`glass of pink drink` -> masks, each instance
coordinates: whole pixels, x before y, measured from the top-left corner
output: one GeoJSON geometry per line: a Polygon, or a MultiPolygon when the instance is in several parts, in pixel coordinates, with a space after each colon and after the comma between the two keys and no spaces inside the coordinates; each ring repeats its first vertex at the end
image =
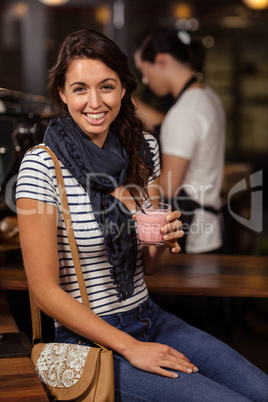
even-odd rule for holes
{"type": "Polygon", "coordinates": [[[161,228],[167,223],[166,219],[167,215],[171,212],[171,206],[167,204],[156,202],[152,202],[149,207],[145,204],[136,207],[136,216],[138,236],[140,243],[144,245],[151,246],[149,245],[160,246],[164,244],[163,235],[161,232],[161,228]]]}

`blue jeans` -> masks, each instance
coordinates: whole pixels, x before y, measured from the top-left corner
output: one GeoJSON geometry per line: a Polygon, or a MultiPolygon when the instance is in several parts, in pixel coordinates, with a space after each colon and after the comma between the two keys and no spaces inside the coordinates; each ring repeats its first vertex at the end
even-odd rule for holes
{"type": "MultiPolygon", "coordinates": [[[[227,345],[208,334],[191,326],[176,316],[164,311],[149,298],[137,308],[128,312],[101,317],[106,321],[117,328],[131,335],[138,340],[146,342],[156,342],[168,345],[182,353],[194,364],[199,368],[199,372],[190,374],[178,372],[179,377],[175,379],[168,378],[142,371],[134,367],[120,355],[114,352],[115,386],[115,400],[119,402],[155,401],[164,402],[224,402],[238,402],[247,401],[268,402],[268,376],[227,345]]],[[[56,342],[79,343],[92,346],[91,342],[80,337],[63,327],[56,328],[56,342]]]]}

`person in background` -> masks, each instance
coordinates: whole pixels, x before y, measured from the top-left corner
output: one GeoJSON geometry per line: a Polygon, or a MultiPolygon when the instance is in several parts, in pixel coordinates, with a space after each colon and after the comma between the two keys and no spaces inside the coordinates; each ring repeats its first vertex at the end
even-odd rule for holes
{"type": "MultiPolygon", "coordinates": [[[[179,209],[182,214],[183,230],[185,235],[180,242],[181,250],[190,253],[197,253],[220,252],[223,242],[221,211],[221,199],[220,195],[222,184],[225,149],[225,113],[221,102],[218,96],[212,88],[197,80],[195,73],[202,71],[204,60],[204,48],[200,42],[192,39],[184,33],[171,29],[159,28],[142,36],[137,45],[134,56],[137,69],[141,72],[143,84],[148,85],[152,92],[159,97],[171,94],[174,99],[174,103],[163,119],[160,132],[161,160],[161,171],[160,184],[165,198],[171,201],[174,209],[179,209]]],[[[151,126],[154,115],[144,109],[142,104],[137,100],[138,109],[141,117],[149,116],[151,126]]],[[[159,125],[159,116],[155,123],[159,125]]]]}
{"type": "Polygon", "coordinates": [[[91,309],[86,308],[82,303],[64,224],[53,162],[45,150],[36,148],[29,151],[23,159],[18,177],[16,196],[21,245],[28,282],[36,303],[45,313],[55,319],[55,341],[93,346],[95,342],[113,350],[115,381],[115,400],[119,402],[156,401],[199,401],[202,397],[210,401],[245,402],[251,400],[268,401],[268,378],[264,373],[226,345],[215,338],[189,325],[178,317],[163,310],[149,297],[143,273],[152,274],[170,251],[179,253],[178,239],[182,236],[179,211],[171,212],[163,228],[164,246],[142,248],[137,239],[135,222],[132,217],[136,205],[128,190],[135,192],[140,201],[148,195],[154,199],[158,199],[159,156],[157,143],[153,136],[144,132],[142,123],[135,114],[132,96],[136,83],[128,67],[127,58],[113,41],[97,31],[83,30],[69,34],[61,46],[56,63],[49,72],[48,87],[50,96],[63,113],[49,123],[43,142],[56,153],[62,168],[75,236],[91,309]]]}

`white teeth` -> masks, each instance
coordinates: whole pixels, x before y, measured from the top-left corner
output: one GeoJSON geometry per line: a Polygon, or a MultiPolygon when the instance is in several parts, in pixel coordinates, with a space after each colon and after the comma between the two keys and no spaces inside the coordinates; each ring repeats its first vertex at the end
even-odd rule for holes
{"type": "Polygon", "coordinates": [[[98,120],[102,119],[105,115],[104,111],[103,113],[93,113],[95,114],[88,113],[87,116],[89,119],[98,120]]]}

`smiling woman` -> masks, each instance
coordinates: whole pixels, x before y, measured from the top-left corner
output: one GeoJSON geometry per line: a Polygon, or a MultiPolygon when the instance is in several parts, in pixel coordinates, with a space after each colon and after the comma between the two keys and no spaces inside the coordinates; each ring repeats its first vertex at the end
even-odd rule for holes
{"type": "Polygon", "coordinates": [[[45,147],[32,149],[23,159],[18,177],[16,196],[21,245],[29,287],[37,305],[55,320],[55,342],[93,346],[96,342],[114,351],[115,399],[124,402],[151,400],[160,401],[173,401],[177,400],[200,401],[200,395],[206,395],[209,401],[226,401],[267,400],[267,376],[224,344],[161,309],[149,297],[143,273],[153,273],[170,252],[177,253],[181,250],[177,240],[182,236],[179,211],[170,212],[160,230],[164,234],[162,247],[149,246],[143,250],[136,233],[136,224],[132,216],[135,204],[129,190],[142,202],[148,197],[159,199],[158,178],[160,174],[158,145],[153,136],[143,131],[143,124],[136,116],[132,98],[136,83],[129,69],[126,57],[114,42],[98,32],[85,30],[71,33],[61,45],[55,66],[50,70],[48,86],[50,96],[63,113],[49,123],[44,137],[45,147]],[[86,308],[82,303],[67,235],[69,228],[64,225],[63,212],[54,165],[47,148],[51,149],[59,159],[63,175],[75,239],[91,309],[86,308]]]}

